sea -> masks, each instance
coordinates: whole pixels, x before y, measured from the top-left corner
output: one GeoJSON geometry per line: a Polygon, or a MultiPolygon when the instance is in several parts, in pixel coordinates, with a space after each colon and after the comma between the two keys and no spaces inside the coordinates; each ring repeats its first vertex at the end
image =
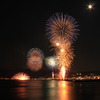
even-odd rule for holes
{"type": "Polygon", "coordinates": [[[80,82],[70,81],[54,80],[30,80],[26,81],[10,80],[0,80],[0,100],[100,100],[100,83],[99,81],[95,82],[97,81],[81,81],[83,82],[79,81],[80,82]]]}

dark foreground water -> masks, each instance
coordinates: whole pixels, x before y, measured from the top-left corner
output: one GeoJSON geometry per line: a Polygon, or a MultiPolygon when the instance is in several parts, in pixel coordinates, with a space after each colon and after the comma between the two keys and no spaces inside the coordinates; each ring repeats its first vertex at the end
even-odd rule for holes
{"type": "Polygon", "coordinates": [[[100,82],[78,82],[62,81],[53,80],[45,81],[40,81],[42,80],[38,81],[22,81],[6,80],[0,80],[0,100],[100,100],[100,82]]]}

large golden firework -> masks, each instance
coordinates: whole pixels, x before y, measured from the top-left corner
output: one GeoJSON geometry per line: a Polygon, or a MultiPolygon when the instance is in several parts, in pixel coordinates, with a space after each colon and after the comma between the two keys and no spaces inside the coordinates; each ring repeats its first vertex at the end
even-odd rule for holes
{"type": "Polygon", "coordinates": [[[57,68],[60,68],[60,73],[62,74],[62,78],[64,79],[66,70],[69,71],[70,69],[70,67],[74,57],[73,49],[72,48],[72,44],[73,42],[77,37],[78,32],[77,34],[78,29],[76,29],[78,25],[77,26],[77,21],[75,21],[75,19],[73,17],[66,14],[67,15],[63,15],[63,13],[59,14],[61,13],[58,13],[56,14],[49,19],[47,25],[47,34],[49,39],[51,43],[51,45],[53,48],[53,49],[59,60],[58,59],[59,63],[59,67],[57,68]]]}
{"type": "Polygon", "coordinates": [[[49,21],[48,19],[47,28],[47,34],[49,37],[51,39],[55,37],[59,37],[57,36],[62,37],[66,40],[71,42],[72,43],[77,37],[77,33],[78,29],[75,29],[78,27],[77,22],[73,17],[66,14],[65,15],[62,13],[56,13],[54,16],[50,17],[49,21]]]}

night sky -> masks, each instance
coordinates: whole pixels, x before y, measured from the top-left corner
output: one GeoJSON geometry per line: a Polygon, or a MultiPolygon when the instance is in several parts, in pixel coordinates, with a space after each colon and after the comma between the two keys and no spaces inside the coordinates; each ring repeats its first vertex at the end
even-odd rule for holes
{"type": "MultiPolygon", "coordinates": [[[[78,21],[79,29],[79,34],[78,38],[74,44],[75,58],[72,67],[73,72],[81,71],[85,72],[90,71],[100,71],[100,8],[100,0],[93,0],[90,2],[94,3],[94,7],[91,11],[87,9],[87,4],[89,4],[90,0],[68,0],[64,1],[58,0],[57,2],[52,1],[42,2],[39,1],[35,2],[9,2],[11,1],[3,2],[1,4],[1,9],[0,13],[1,17],[1,21],[0,40],[0,66],[0,70],[14,70],[12,69],[18,70],[23,69],[27,69],[26,60],[27,62],[27,55],[28,51],[32,48],[37,48],[41,49],[44,53],[45,58],[46,57],[54,54],[50,50],[50,43],[46,35],[46,24],[49,17],[58,12],[63,12],[64,14],[68,13],[67,14],[72,16],[78,21]]],[[[44,64],[43,68],[46,65],[44,64]]]]}

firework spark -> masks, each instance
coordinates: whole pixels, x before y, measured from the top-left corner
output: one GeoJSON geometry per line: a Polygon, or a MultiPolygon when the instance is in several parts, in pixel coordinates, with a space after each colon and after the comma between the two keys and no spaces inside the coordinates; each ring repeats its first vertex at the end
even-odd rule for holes
{"type": "Polygon", "coordinates": [[[11,78],[14,80],[29,80],[31,78],[25,73],[21,73],[23,72],[16,74],[11,78]]]}
{"type": "Polygon", "coordinates": [[[27,55],[28,58],[27,63],[28,67],[32,70],[37,71],[41,69],[43,64],[43,60],[44,56],[42,51],[40,49],[36,48],[32,48],[28,53],[28,57],[27,55]]]}

